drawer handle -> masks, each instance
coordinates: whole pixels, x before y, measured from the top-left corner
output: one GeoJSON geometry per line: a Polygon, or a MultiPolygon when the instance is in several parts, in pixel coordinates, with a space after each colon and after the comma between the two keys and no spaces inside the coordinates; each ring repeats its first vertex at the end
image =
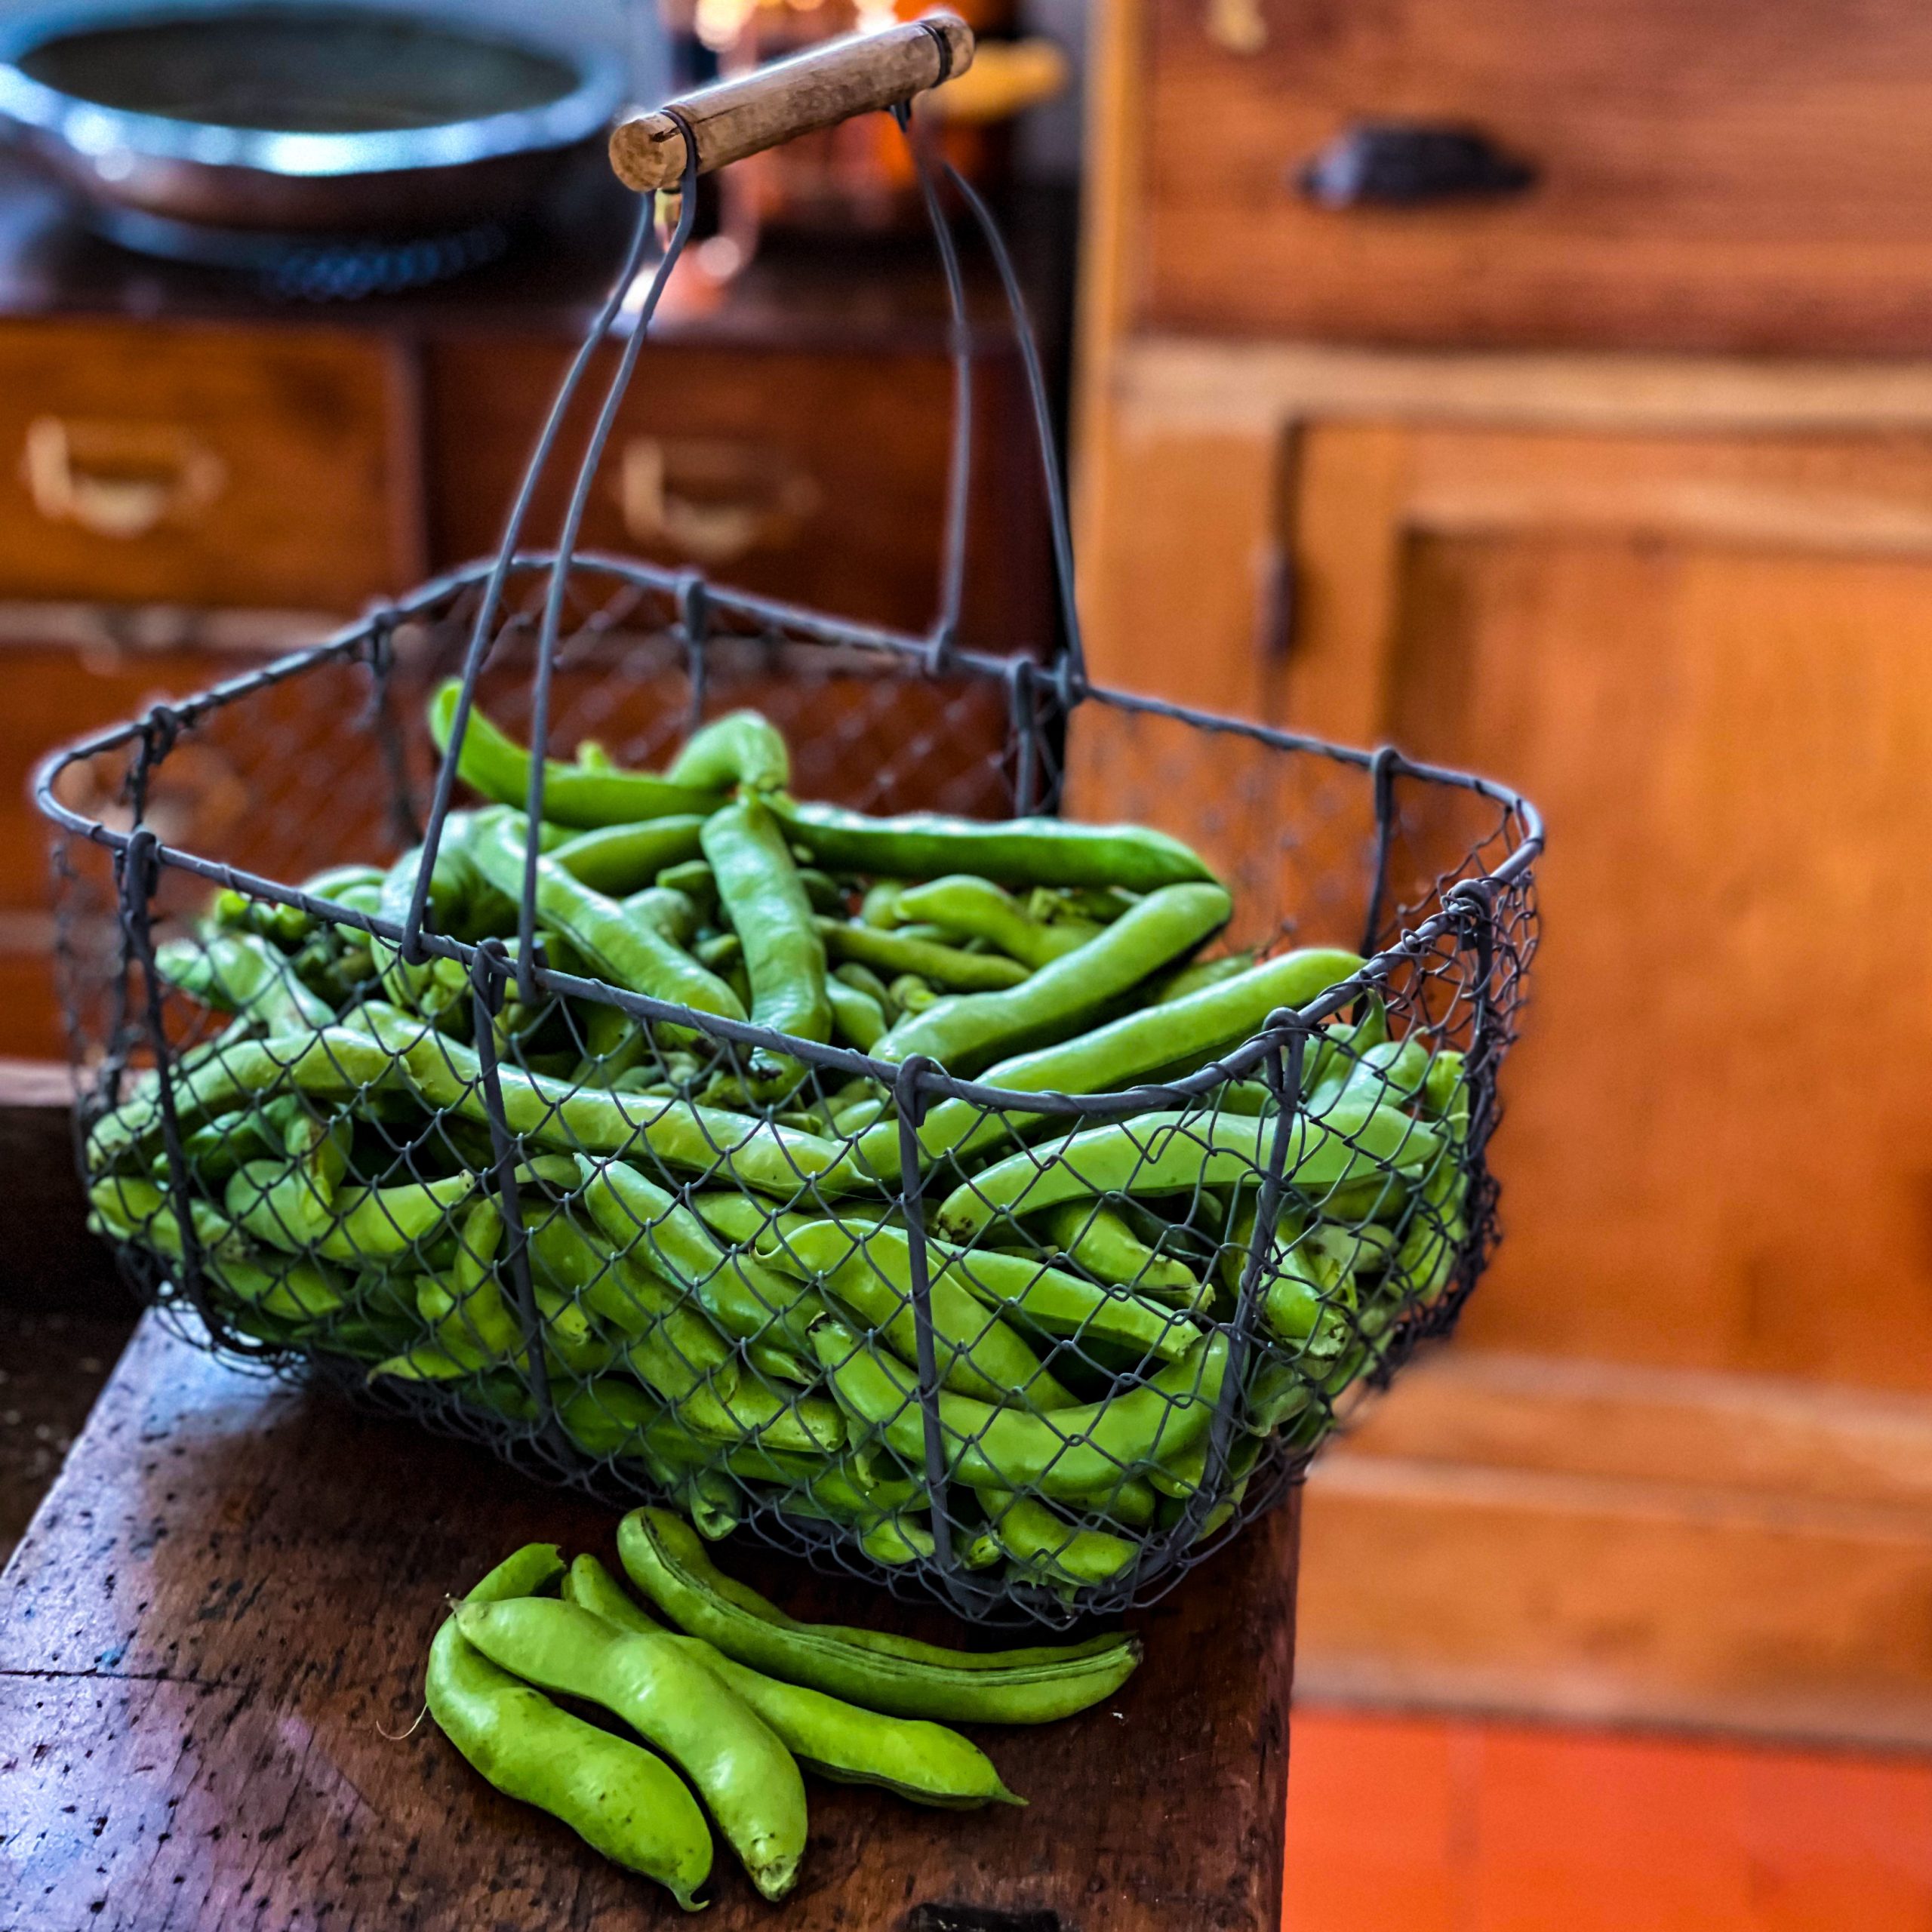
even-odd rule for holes
{"type": "Polygon", "coordinates": [[[1539,177],[1535,167],[1506,152],[1479,130],[1451,123],[1359,122],[1346,128],[1298,171],[1296,184],[1304,197],[1324,207],[1414,206],[1460,199],[1496,198],[1524,192],[1539,177]]]}
{"type": "Polygon", "coordinates": [[[72,522],[97,536],[124,541],[143,537],[165,522],[191,525],[220,496],[227,481],[223,460],[187,432],[172,426],[72,420],[46,414],[32,420],[26,429],[21,469],[35,509],[49,521],[72,522]]]}
{"type": "Polygon", "coordinates": [[[619,469],[620,504],[626,533],[639,546],[667,549],[699,564],[715,565],[731,562],[757,549],[780,548],[793,541],[822,500],[815,481],[777,451],[746,444],[635,437],[624,445],[619,469]]]}

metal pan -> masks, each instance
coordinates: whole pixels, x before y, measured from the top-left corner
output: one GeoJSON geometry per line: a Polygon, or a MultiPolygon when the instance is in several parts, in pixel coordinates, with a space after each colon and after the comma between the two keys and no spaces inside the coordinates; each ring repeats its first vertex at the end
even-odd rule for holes
{"type": "Polygon", "coordinates": [[[43,11],[0,32],[0,120],[11,123],[20,143],[81,192],[97,228],[134,246],[219,260],[220,238],[419,235],[509,222],[534,205],[569,151],[602,134],[623,96],[617,62],[595,51],[525,42],[447,18],[395,10],[306,4],[237,6],[189,1],[137,14],[92,7],[43,11]]]}

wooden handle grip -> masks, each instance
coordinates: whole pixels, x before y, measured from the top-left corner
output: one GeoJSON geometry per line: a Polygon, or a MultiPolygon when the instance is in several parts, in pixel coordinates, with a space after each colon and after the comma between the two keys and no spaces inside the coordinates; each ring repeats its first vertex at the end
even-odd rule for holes
{"type": "Polygon", "coordinates": [[[972,63],[974,42],[971,29],[955,15],[937,13],[869,34],[850,35],[703,89],[619,125],[611,136],[610,153],[614,172],[629,187],[645,193],[676,184],[686,168],[686,142],[680,116],[697,140],[699,171],[704,173],[862,112],[887,108],[965,70],[972,63]]]}

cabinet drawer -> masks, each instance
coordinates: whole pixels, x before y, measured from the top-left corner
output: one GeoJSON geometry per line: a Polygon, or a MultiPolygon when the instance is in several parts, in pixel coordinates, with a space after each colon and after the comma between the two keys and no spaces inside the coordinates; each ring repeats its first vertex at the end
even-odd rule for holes
{"type": "Polygon", "coordinates": [[[1472,346],[1534,343],[1786,351],[1924,351],[1932,335],[1921,294],[1932,230],[1932,168],[1923,135],[1932,107],[1932,11],[1890,0],[1841,10],[1783,0],[1632,0],[1590,8],[1552,0],[1398,0],[1384,6],[1312,6],[1297,0],[1132,0],[1143,10],[1135,52],[1146,63],[1145,112],[1128,138],[1140,149],[1129,300],[1140,321],[1168,328],[1472,346]],[[1361,122],[1476,131],[1535,177],[1525,189],[1412,203],[1318,205],[1297,184],[1306,164],[1361,122]]]}
{"type": "MultiPolygon", "coordinates": [[[[702,568],[715,580],[878,623],[923,631],[934,617],[952,416],[952,368],[940,355],[809,353],[670,345],[646,347],[626,398],[587,511],[582,546],[702,568]]],[[[570,353],[560,345],[475,340],[432,346],[427,371],[433,542],[440,566],[494,552],[509,501],[570,353]]],[[[997,358],[976,368],[976,481],[964,631],[971,641],[997,646],[1051,641],[1037,457],[1023,434],[1014,370],[997,358]]],[[[586,383],[525,533],[533,548],[551,543],[611,361],[605,357],[586,383]]]]}
{"type": "Polygon", "coordinates": [[[401,554],[391,448],[388,350],[348,334],[76,320],[0,325],[0,597],[353,611],[377,591],[399,586],[415,560],[401,554]]]}

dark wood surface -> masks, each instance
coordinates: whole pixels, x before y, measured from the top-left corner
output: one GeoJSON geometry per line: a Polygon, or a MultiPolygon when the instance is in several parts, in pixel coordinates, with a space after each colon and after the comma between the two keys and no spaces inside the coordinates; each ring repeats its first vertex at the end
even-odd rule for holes
{"type": "MultiPolygon", "coordinates": [[[[519,1543],[537,1537],[612,1555],[613,1512],[525,1482],[478,1451],[225,1367],[144,1321],[0,1585],[0,1922],[5,1932],[183,1932],[184,1927],[531,1932],[678,1923],[669,1895],[601,1862],[558,1824],[492,1793],[426,1721],[405,1737],[420,1708],[422,1661],[443,1601],[519,1543]]],[[[921,1811],[875,1792],[814,1785],[812,1840],[798,1893],[777,1909],[761,1904],[721,1852],[709,1925],[783,1927],[789,1932],[1252,1932],[1279,1925],[1297,1521],[1291,1506],[1142,1618],[1149,1660],[1115,1701],[1060,1725],[982,1736],[1028,1808],[960,1815],[921,1811]]],[[[812,1615],[899,1616],[872,1593],[786,1577],[734,1547],[727,1563],[812,1615]]]]}

